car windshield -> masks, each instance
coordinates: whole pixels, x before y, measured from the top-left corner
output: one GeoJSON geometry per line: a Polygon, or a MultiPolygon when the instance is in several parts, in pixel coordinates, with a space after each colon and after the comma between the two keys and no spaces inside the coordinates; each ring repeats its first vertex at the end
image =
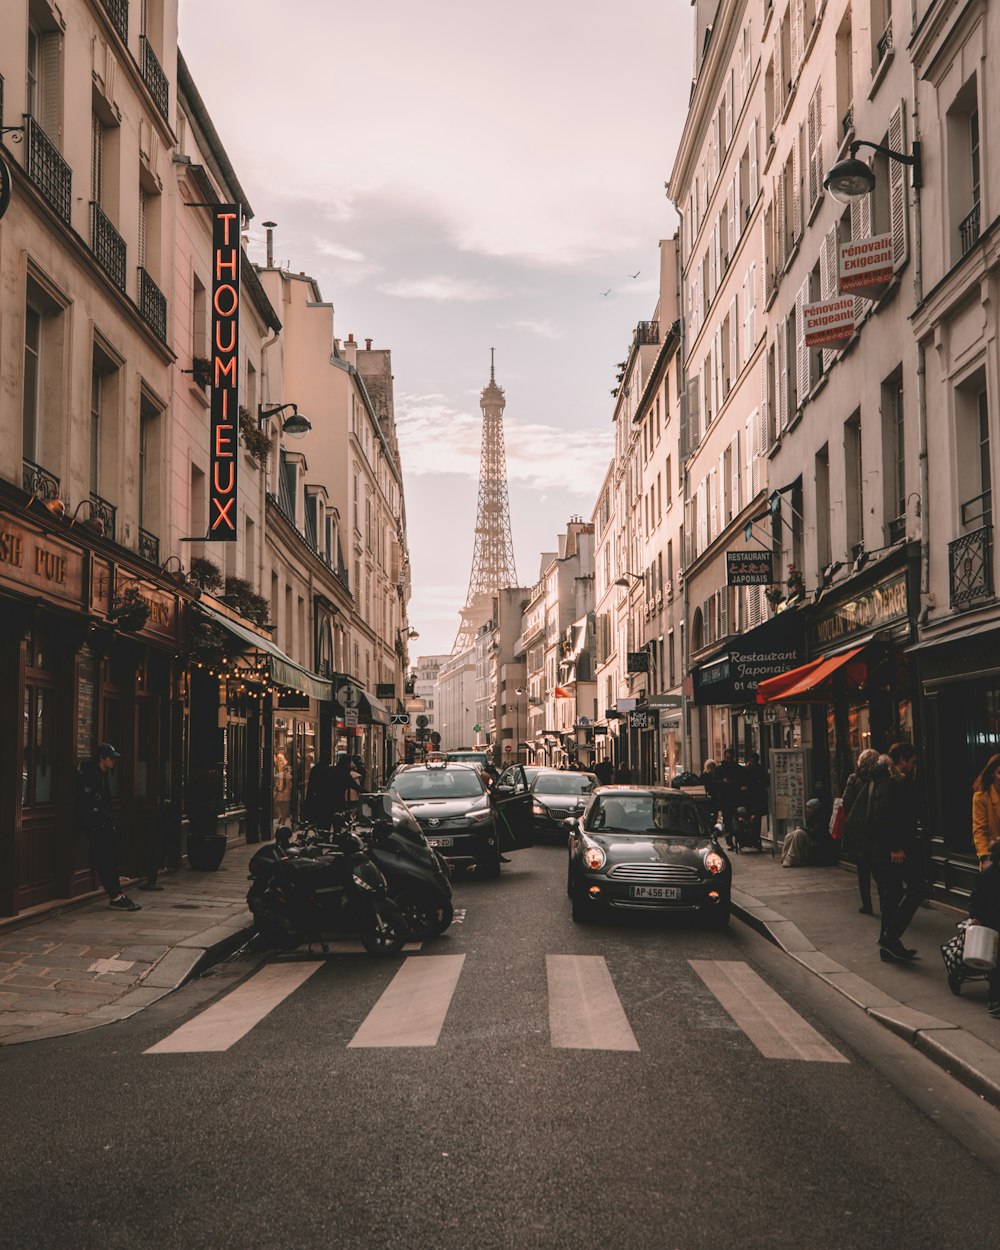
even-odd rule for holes
{"type": "Polygon", "coordinates": [[[651,795],[608,795],[597,800],[590,811],[586,827],[591,830],[600,830],[641,833],[664,833],[688,837],[700,837],[704,834],[695,804],[682,798],[670,798],[651,795]]]}
{"type": "Polygon", "coordinates": [[[552,774],[541,774],[535,780],[531,789],[536,793],[559,795],[581,795],[590,793],[594,786],[594,779],[584,774],[567,772],[552,774]]]}
{"type": "Polygon", "coordinates": [[[488,756],[483,753],[466,753],[449,753],[445,758],[450,762],[454,762],[472,765],[481,766],[485,765],[488,761],[488,756]]]}
{"type": "Polygon", "coordinates": [[[399,774],[393,782],[393,787],[399,796],[405,800],[441,799],[477,797],[483,793],[483,785],[477,772],[470,768],[457,768],[453,770],[435,769],[414,770],[399,774]]]}

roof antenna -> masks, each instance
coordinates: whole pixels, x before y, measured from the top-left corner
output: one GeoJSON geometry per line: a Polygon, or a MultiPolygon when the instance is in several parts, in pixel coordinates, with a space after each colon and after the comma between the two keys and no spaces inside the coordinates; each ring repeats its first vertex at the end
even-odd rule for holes
{"type": "Polygon", "coordinates": [[[491,383],[495,383],[495,379],[494,358],[495,348],[491,348],[491,383]]]}

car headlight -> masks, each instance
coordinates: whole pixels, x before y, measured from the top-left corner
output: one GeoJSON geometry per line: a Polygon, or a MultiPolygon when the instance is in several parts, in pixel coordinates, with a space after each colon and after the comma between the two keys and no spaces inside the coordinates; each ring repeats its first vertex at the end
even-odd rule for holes
{"type": "Polygon", "coordinates": [[[535,800],[532,804],[532,814],[536,816],[544,816],[546,813],[546,808],[535,800]]]}
{"type": "Polygon", "coordinates": [[[583,853],[583,860],[586,867],[591,870],[595,871],[603,868],[606,862],[606,853],[600,846],[592,845],[586,848],[583,853]]]}
{"type": "Polygon", "coordinates": [[[492,818],[492,811],[489,807],[481,809],[473,810],[468,813],[468,818],[472,824],[483,824],[489,822],[492,818]]]}
{"type": "Polygon", "coordinates": [[[717,875],[723,872],[725,868],[725,862],[722,856],[718,852],[710,851],[705,855],[705,866],[711,874],[717,875]]]}

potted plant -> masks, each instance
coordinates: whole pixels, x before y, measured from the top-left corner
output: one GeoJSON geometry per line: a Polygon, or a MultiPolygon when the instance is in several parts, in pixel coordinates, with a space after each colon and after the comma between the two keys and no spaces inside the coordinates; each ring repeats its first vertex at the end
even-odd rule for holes
{"type": "Polygon", "coordinates": [[[122,588],[116,593],[109,613],[110,617],[120,629],[130,632],[137,632],[143,629],[149,619],[150,609],[148,601],[142,597],[138,586],[129,585],[122,588]]]}
{"type": "Polygon", "coordinates": [[[187,843],[189,866],[196,871],[216,871],[222,862],[227,843],[225,835],[218,832],[218,821],[223,809],[221,772],[213,767],[193,772],[190,777],[187,792],[188,832],[187,843]]]}
{"type": "Polygon", "coordinates": [[[212,593],[219,591],[223,585],[224,579],[221,567],[208,557],[198,556],[192,559],[190,563],[190,575],[199,582],[203,590],[212,593]]]}
{"type": "Polygon", "coordinates": [[[787,582],[789,593],[789,598],[794,599],[802,596],[805,591],[805,583],[803,574],[794,564],[790,564],[788,572],[787,582]]]}

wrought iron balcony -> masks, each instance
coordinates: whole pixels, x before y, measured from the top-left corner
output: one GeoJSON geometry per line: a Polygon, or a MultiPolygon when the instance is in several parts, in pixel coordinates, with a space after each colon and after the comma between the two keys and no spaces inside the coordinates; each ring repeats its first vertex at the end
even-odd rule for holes
{"type": "Polygon", "coordinates": [[[961,504],[960,512],[962,525],[969,525],[977,521],[982,522],[992,517],[992,493],[989,489],[961,504]]]}
{"type": "Polygon", "coordinates": [[[889,544],[895,544],[904,541],[906,536],[906,517],[903,515],[888,521],[887,534],[889,544]]]}
{"type": "Polygon", "coordinates": [[[139,532],[138,554],[142,558],[153,564],[159,565],[160,561],[159,552],[159,538],[140,527],[139,532]]]}
{"type": "Polygon", "coordinates": [[[635,342],[636,346],[647,345],[657,345],[659,342],[659,323],[656,321],[644,321],[638,323],[635,332],[635,342]]]}
{"type": "Polygon", "coordinates": [[[124,291],[126,286],[126,243],[97,203],[91,200],[91,249],[98,262],[119,289],[124,291]]]}
{"type": "Polygon", "coordinates": [[[877,41],[877,60],[876,65],[880,65],[893,46],[892,20],[891,16],[882,34],[877,41]]]}
{"type": "Polygon", "coordinates": [[[102,0],[103,6],[116,30],[124,43],[128,44],[128,0],[102,0]]]}
{"type": "Polygon", "coordinates": [[[60,478],[28,458],[23,458],[22,489],[28,494],[42,501],[58,499],[60,492],[60,478]]]}
{"type": "Polygon", "coordinates": [[[949,562],[950,606],[961,607],[975,600],[993,596],[993,562],[992,525],[988,525],[949,542],[949,562]]]}
{"type": "Polygon", "coordinates": [[[980,236],[980,204],[978,200],[969,214],[959,225],[962,254],[963,257],[968,253],[978,240],[980,236]]]}
{"type": "Polygon", "coordinates": [[[842,119],[842,128],[845,138],[853,132],[854,128],[854,110],[852,102],[848,107],[842,119]]]}
{"type": "Polygon", "coordinates": [[[26,172],[58,215],[69,225],[71,218],[71,169],[35,118],[29,114],[25,114],[26,172]]]}
{"type": "Polygon", "coordinates": [[[165,297],[148,273],[143,267],[138,267],[138,302],[139,310],[143,318],[163,342],[167,342],[167,303],[165,297]]]}
{"type": "Polygon", "coordinates": [[[146,36],[140,36],[140,68],[143,79],[148,87],[159,110],[165,119],[168,119],[169,103],[169,84],[165,74],[146,36]]]}
{"type": "Polygon", "coordinates": [[[116,507],[92,491],[89,497],[90,503],[90,517],[91,527],[110,540],[115,542],[116,534],[116,507]]]}

